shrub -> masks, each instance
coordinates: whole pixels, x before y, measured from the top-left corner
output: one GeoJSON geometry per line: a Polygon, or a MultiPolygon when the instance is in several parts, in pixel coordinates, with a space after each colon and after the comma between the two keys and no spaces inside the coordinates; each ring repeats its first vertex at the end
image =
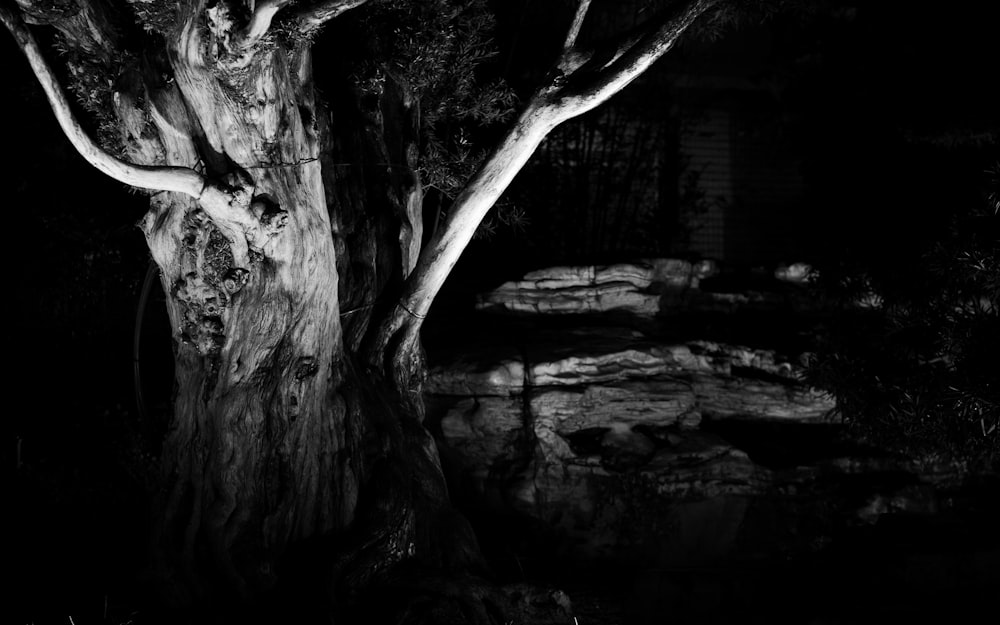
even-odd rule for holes
{"type": "Polygon", "coordinates": [[[843,262],[838,266],[825,268],[816,284],[821,296],[832,299],[836,311],[824,329],[808,373],[813,383],[834,393],[844,419],[863,440],[889,450],[922,457],[938,457],[993,465],[1000,457],[1000,381],[996,360],[1000,353],[1000,183],[1000,167],[998,163],[986,203],[954,213],[949,229],[921,246],[911,257],[895,259],[893,263],[843,262]]]}

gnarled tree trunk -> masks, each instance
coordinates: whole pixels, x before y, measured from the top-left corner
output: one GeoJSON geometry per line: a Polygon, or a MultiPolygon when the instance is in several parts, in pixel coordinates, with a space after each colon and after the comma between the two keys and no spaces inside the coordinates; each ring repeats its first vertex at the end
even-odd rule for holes
{"type": "Polygon", "coordinates": [[[174,193],[156,194],[142,226],[154,258],[160,268],[175,339],[177,388],[173,417],[162,456],[164,488],[157,549],[172,570],[182,571],[186,587],[217,590],[219,586],[243,596],[270,586],[276,573],[269,568],[288,547],[306,538],[345,528],[354,515],[360,475],[356,432],[351,431],[343,388],[348,382],[339,313],[337,263],[319,159],[320,148],[308,53],[286,54],[281,48],[255,56],[249,66],[233,72],[234,86],[220,80],[202,63],[203,44],[193,21],[167,53],[175,82],[159,92],[146,92],[157,132],[188,167],[202,161],[212,176],[252,179],[251,215],[276,230],[239,250],[240,225],[221,224],[189,197],[174,193]]]}
{"type": "MultiPolygon", "coordinates": [[[[142,226],[161,274],[175,337],[177,389],[173,417],[161,460],[163,482],[154,548],[161,577],[176,576],[179,602],[229,595],[241,604],[272,591],[283,565],[298,581],[313,576],[353,595],[401,560],[441,551],[421,529],[448,514],[446,491],[431,437],[419,426],[422,409],[417,386],[424,366],[415,342],[385,358],[385,344],[369,350],[367,359],[356,356],[373,318],[396,295],[420,248],[419,181],[415,172],[416,108],[404,87],[389,80],[365,90],[345,82],[326,108],[315,101],[309,49],[275,47],[246,59],[207,59],[194,12],[166,53],[174,81],[158,90],[147,89],[149,111],[170,164],[207,167],[207,175],[247,197],[250,226],[213,217],[199,202],[179,193],[156,194],[142,226]]],[[[452,550],[475,552],[457,538],[452,550]]]]}

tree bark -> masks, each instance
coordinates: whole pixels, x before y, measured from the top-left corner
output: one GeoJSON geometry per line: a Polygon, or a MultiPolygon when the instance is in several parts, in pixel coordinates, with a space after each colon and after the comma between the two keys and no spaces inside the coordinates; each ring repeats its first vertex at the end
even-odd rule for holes
{"type": "Polygon", "coordinates": [[[359,425],[352,421],[339,313],[337,265],[319,160],[320,138],[303,114],[315,115],[308,54],[286,55],[280,48],[256,58],[242,84],[232,85],[245,99],[237,102],[201,64],[201,44],[193,17],[168,53],[176,84],[150,98],[168,158],[187,159],[196,153],[212,176],[252,181],[250,212],[262,222],[283,222],[282,229],[268,239],[249,237],[235,225],[215,220],[196,200],[173,193],[155,194],[142,227],[160,271],[175,338],[176,392],[173,416],[161,456],[163,489],[159,496],[154,550],[160,575],[177,579],[178,600],[227,595],[242,601],[273,587],[277,573],[274,566],[289,549],[307,539],[344,529],[353,518],[360,483],[359,425]]]}
{"type": "MultiPolygon", "coordinates": [[[[309,50],[274,48],[257,54],[220,80],[220,63],[207,70],[194,16],[167,52],[175,82],[163,90],[148,89],[151,114],[169,161],[202,162],[207,176],[236,197],[247,195],[247,212],[261,224],[255,230],[212,214],[201,201],[174,193],[155,194],[142,227],[160,272],[175,335],[176,389],[174,413],[161,458],[163,488],[156,503],[155,565],[179,606],[223,600],[226,605],[259,605],[259,598],[291,593],[302,602],[300,583],[313,591],[313,602],[333,592],[340,600],[339,612],[366,598],[362,590],[389,583],[400,561],[424,562],[429,568],[469,571],[479,565],[474,535],[451,509],[434,441],[423,427],[419,385],[425,366],[416,341],[376,367],[354,356],[375,317],[396,297],[420,250],[420,182],[415,170],[418,110],[405,85],[390,80],[364,91],[343,79],[327,107],[316,103],[309,50]]],[[[317,615],[330,606],[315,605],[317,615]]]]}

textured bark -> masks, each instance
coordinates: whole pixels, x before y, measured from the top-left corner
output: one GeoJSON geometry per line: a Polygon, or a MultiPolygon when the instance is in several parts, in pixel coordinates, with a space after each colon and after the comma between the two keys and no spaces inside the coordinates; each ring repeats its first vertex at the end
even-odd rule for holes
{"type": "Polygon", "coordinates": [[[280,557],[299,542],[347,527],[355,510],[360,469],[356,433],[343,389],[348,379],[339,320],[337,265],[319,160],[320,137],[308,119],[315,116],[308,53],[288,54],[279,48],[255,56],[248,72],[233,76],[234,83],[224,84],[205,67],[196,16],[191,16],[167,54],[176,82],[152,98],[158,129],[168,159],[189,159],[196,154],[215,175],[252,181],[251,209],[261,221],[283,221],[281,231],[266,240],[251,239],[235,225],[215,219],[192,199],[168,193],[155,195],[142,226],[159,268],[175,336],[177,387],[174,415],[162,455],[164,485],[156,544],[163,575],[181,573],[181,588],[217,595],[221,591],[245,598],[273,586],[280,557]]]}
{"type": "Polygon", "coordinates": [[[306,579],[318,598],[332,589],[349,604],[363,589],[386,582],[396,563],[417,558],[444,567],[453,553],[465,570],[477,560],[474,537],[450,509],[434,442],[421,424],[423,410],[418,388],[425,367],[416,341],[375,369],[353,359],[372,318],[398,291],[420,248],[420,187],[415,168],[418,109],[403,84],[388,82],[365,92],[343,80],[325,109],[314,101],[310,53],[304,49],[258,51],[248,64],[243,57],[231,72],[219,61],[206,68],[195,15],[166,52],[174,82],[150,94],[151,115],[168,160],[201,165],[236,191],[249,194],[248,210],[270,237],[246,236],[251,230],[218,217],[190,198],[168,193],[155,195],[142,226],[161,272],[176,339],[177,392],[174,415],[162,457],[164,485],[154,546],[161,578],[176,578],[179,604],[227,595],[242,604],[306,579]]]}

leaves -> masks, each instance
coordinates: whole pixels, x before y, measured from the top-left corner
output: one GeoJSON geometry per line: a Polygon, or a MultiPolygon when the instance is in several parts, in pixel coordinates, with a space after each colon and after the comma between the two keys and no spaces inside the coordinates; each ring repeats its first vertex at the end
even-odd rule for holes
{"type": "Polygon", "coordinates": [[[496,50],[491,36],[495,21],[485,0],[436,0],[419,2],[396,0],[379,4],[364,14],[364,27],[374,36],[366,43],[375,49],[357,73],[356,82],[362,88],[377,88],[380,72],[389,72],[407,87],[420,102],[421,124],[420,174],[426,185],[449,199],[457,193],[478,167],[484,155],[472,149],[475,136],[483,127],[505,122],[515,110],[516,98],[512,90],[502,81],[483,82],[480,78],[480,67],[495,56],[496,50]]]}
{"type": "Polygon", "coordinates": [[[886,448],[909,454],[939,455],[968,460],[995,461],[1000,453],[1000,383],[995,370],[1000,348],[1000,217],[989,203],[955,213],[951,227],[910,263],[896,263],[891,269],[877,264],[845,266],[823,272],[819,294],[841,304],[841,313],[830,322],[808,374],[812,383],[834,392],[844,416],[860,436],[886,448]],[[882,306],[860,310],[855,305],[863,294],[880,298],[882,306]]]}

